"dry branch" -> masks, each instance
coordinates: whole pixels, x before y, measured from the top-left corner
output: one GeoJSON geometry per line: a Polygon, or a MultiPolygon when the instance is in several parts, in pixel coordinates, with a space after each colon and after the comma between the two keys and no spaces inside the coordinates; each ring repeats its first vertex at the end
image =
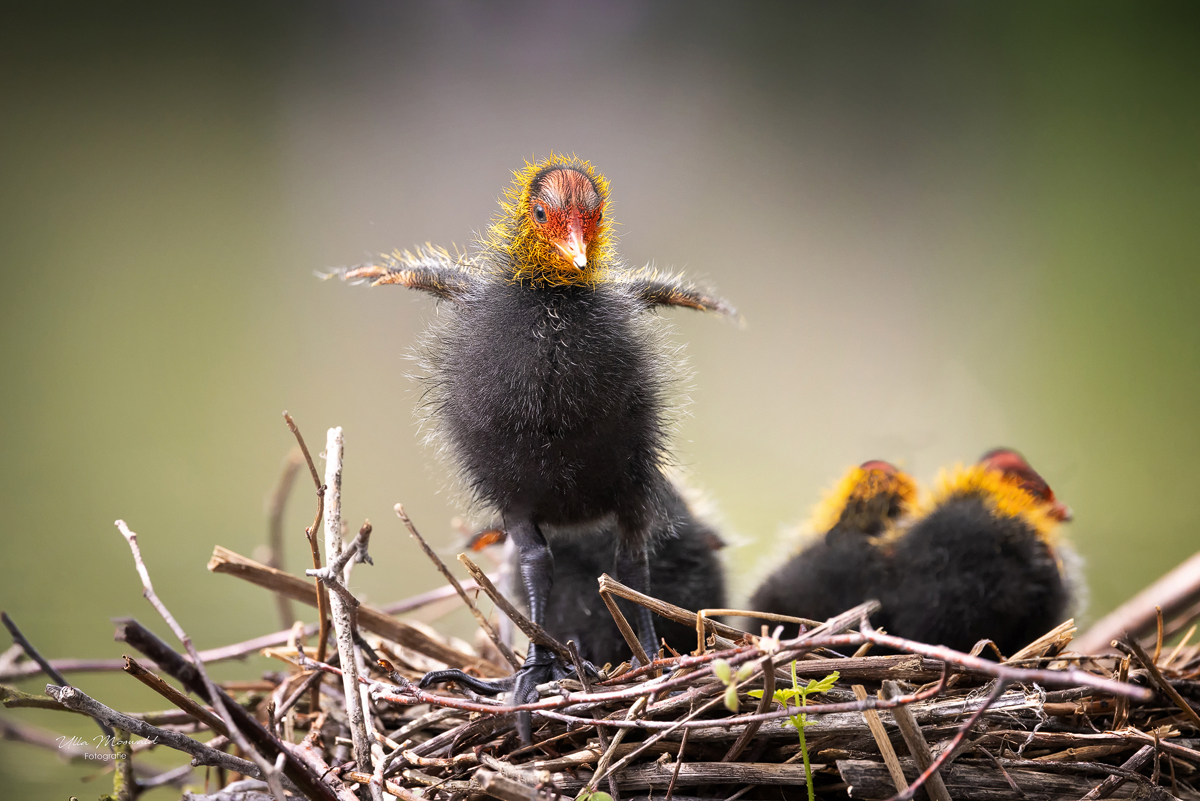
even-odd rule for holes
{"type": "Polygon", "coordinates": [[[1084,653],[1103,653],[1111,650],[1110,641],[1123,637],[1127,633],[1134,636],[1140,636],[1155,626],[1158,614],[1157,608],[1161,607],[1163,614],[1169,617],[1200,601],[1200,552],[1198,552],[1096,623],[1085,633],[1076,639],[1074,647],[1084,653]]]}
{"type": "MultiPolygon", "coordinates": [[[[484,675],[498,677],[503,673],[488,661],[455,649],[436,640],[417,628],[394,618],[375,608],[364,604],[358,607],[357,620],[359,627],[425,655],[451,667],[474,668],[484,675]]],[[[314,584],[295,576],[268,567],[220,546],[216,546],[207,567],[211,572],[232,575],[277,593],[284,594],[295,600],[316,606],[314,584]]]]}

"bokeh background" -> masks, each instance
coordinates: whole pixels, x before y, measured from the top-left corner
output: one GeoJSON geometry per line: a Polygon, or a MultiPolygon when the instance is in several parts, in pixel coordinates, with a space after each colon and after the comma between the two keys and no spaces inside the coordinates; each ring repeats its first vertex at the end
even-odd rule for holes
{"type": "MultiPolygon", "coordinates": [[[[0,26],[0,508],[3,512],[0,602],[48,657],[121,655],[108,618],[133,614],[167,634],[145,601],[114,517],[136,529],[159,592],[202,649],[277,629],[275,606],[262,591],[204,570],[214,543],[249,554],[264,541],[264,500],[292,443],[279,414],[289,408],[318,452],[330,425],[346,427],[345,514],[375,521],[375,567],[356,572],[356,589],[370,601],[392,601],[441,583],[391,513],[398,500],[444,553],[455,552],[451,517],[462,510],[446,471],[419,442],[407,352],[435,309],[415,293],[320,283],[314,271],[424,241],[465,246],[490,217],[511,170],[554,149],[590,158],[611,180],[624,255],[702,277],[740,307],[746,326],[677,311],[666,314],[695,371],[677,441],[680,461],[716,501],[737,544],[728,555],[739,600],[766,562],[790,548],[786,525],[800,520],[845,467],[872,457],[895,460],[924,480],[999,443],[1019,447],[1077,513],[1069,533],[1086,561],[1091,621],[1194,551],[1200,541],[1194,466],[1200,445],[1200,51],[1197,7],[1142,3],[716,4],[615,2],[498,4],[481,2],[50,8],[0,26]]],[[[77,780],[94,772],[21,744],[0,745],[0,785],[15,798],[56,798],[102,792],[77,780]]],[[[78,675],[80,686],[115,707],[150,709],[163,705],[122,675],[78,675]]],[[[304,476],[287,514],[288,566],[298,572],[313,498],[304,476]]],[[[44,713],[4,716],[92,736],[90,724],[44,713]]],[[[270,664],[223,666],[218,676],[252,678],[270,664]]]]}

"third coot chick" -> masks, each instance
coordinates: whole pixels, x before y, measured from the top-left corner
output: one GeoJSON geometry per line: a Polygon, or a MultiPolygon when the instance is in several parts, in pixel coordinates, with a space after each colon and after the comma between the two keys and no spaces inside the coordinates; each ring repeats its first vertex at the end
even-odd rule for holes
{"type": "Polygon", "coordinates": [[[1002,653],[1009,656],[1067,618],[1073,597],[1055,534],[1059,523],[1071,519],[1070,510],[1058,501],[1049,487],[1020,454],[1010,449],[996,449],[985,454],[977,464],[942,475],[931,509],[894,543],[891,578],[881,598],[893,635],[965,651],[982,639],[992,639],[1002,653]]]}

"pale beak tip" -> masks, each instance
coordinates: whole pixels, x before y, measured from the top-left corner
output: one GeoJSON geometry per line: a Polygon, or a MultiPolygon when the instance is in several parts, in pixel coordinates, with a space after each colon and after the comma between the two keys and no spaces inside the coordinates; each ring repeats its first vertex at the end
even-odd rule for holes
{"type": "Polygon", "coordinates": [[[576,267],[581,269],[587,266],[587,259],[586,255],[582,253],[575,255],[573,262],[576,267]]]}

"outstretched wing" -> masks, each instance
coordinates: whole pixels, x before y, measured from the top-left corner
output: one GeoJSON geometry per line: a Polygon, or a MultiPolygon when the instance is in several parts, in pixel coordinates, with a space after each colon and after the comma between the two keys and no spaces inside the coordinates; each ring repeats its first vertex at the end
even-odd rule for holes
{"type": "Polygon", "coordinates": [[[382,255],[379,262],[371,262],[333,270],[319,274],[323,279],[336,278],[353,283],[369,282],[371,286],[396,284],[430,293],[439,298],[453,300],[463,296],[479,270],[469,256],[452,254],[443,248],[427,244],[414,252],[398,250],[382,255]]]}
{"type": "Polygon", "coordinates": [[[697,285],[685,280],[680,274],[664,273],[649,267],[631,274],[626,280],[632,292],[643,300],[649,307],[662,306],[678,306],[735,317],[737,313],[734,307],[722,298],[697,285]]]}

